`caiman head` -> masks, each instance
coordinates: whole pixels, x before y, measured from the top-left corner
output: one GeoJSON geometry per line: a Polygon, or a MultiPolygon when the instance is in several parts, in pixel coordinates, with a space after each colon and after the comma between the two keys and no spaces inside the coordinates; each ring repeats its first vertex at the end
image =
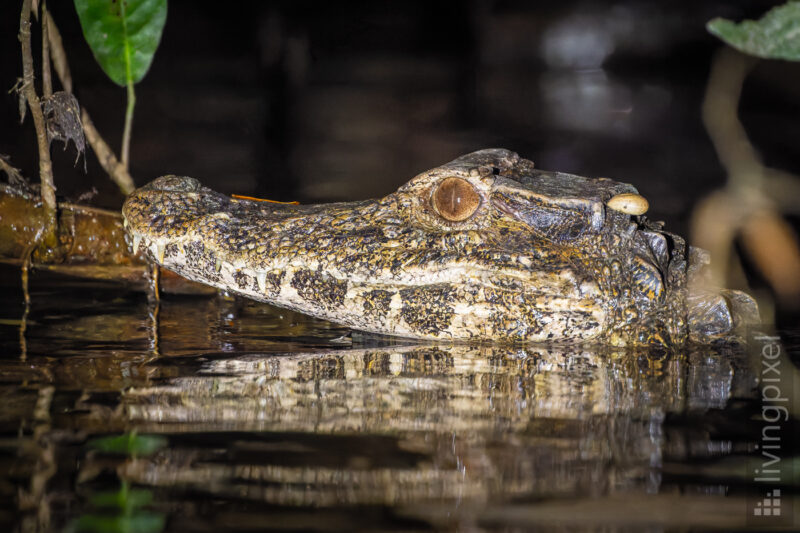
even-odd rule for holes
{"type": "Polygon", "coordinates": [[[743,321],[757,318],[754,301],[741,292],[690,294],[689,283],[705,262],[704,252],[687,248],[683,240],[642,216],[648,205],[633,186],[603,178],[595,179],[535,169],[533,163],[505,149],[477,151],[419,175],[388,196],[376,200],[316,205],[290,205],[226,197],[187,177],[164,176],[130,194],[122,210],[135,252],[142,244],[155,262],[192,280],[365,331],[414,338],[460,340],[470,339],[533,342],[592,342],[616,345],[680,344],[690,336],[703,342],[730,334],[743,321]]]}

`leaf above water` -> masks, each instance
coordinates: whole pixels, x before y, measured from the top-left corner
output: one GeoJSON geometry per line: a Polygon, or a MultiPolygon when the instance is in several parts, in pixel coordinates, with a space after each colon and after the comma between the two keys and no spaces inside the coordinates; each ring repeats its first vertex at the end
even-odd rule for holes
{"type": "Polygon", "coordinates": [[[167,10],[167,0],[73,0],[78,14],[85,38],[91,49],[95,58],[109,78],[120,86],[126,86],[128,82],[138,83],[148,71],[159,43],[166,20],[167,10]]]}
{"type": "Polygon", "coordinates": [[[740,51],[751,55],[764,58],[800,61],[800,2],[792,1],[768,11],[759,21],[745,20],[738,24],[730,20],[720,18],[716,18],[707,23],[708,31],[721,39],[727,44],[740,51]]]}

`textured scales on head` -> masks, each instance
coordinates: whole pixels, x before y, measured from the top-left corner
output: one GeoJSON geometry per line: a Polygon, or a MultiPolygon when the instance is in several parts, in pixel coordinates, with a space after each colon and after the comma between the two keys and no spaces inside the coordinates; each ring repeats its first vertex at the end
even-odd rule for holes
{"type": "MultiPolygon", "coordinates": [[[[537,170],[532,163],[505,149],[480,150],[421,174],[387,197],[371,201],[298,206],[229,198],[204,187],[190,177],[164,176],[130,194],[122,210],[134,247],[144,244],[153,260],[190,279],[365,331],[416,338],[524,342],[597,342],[617,345],[680,344],[693,332],[687,300],[688,252],[683,240],[640,217],[647,204],[630,184],[537,170]]],[[[731,313],[730,330],[738,319],[731,313]]]]}

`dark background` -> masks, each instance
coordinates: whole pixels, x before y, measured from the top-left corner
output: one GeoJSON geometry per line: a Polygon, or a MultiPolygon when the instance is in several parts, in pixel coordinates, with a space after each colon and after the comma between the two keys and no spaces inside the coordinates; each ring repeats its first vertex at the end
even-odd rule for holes
{"type": "MultiPolygon", "coordinates": [[[[756,1],[616,2],[489,2],[268,2],[264,1],[206,2],[172,0],[162,41],[149,74],[138,86],[130,168],[137,185],[167,173],[190,175],[221,191],[284,200],[316,201],[366,198],[387,194],[417,173],[475,149],[498,146],[513,149],[545,169],[612,178],[633,183],[650,200],[652,218],[666,220],[669,228],[685,233],[691,208],[704,194],[723,184],[725,176],[700,119],[700,106],[713,54],[723,45],[703,27],[711,17],[758,18],[777,2],[756,1]]],[[[800,172],[800,64],[763,60],[746,80],[740,114],[750,137],[768,165],[800,172]]],[[[118,154],[126,92],[112,83],[95,63],[81,33],[72,2],[51,0],[50,6],[64,38],[78,98],[118,154]]],[[[0,151],[28,176],[36,176],[35,139],[31,120],[18,124],[16,96],[6,92],[21,74],[17,36],[19,2],[4,0],[0,9],[0,88],[0,151]]],[[[73,166],[74,154],[53,146],[58,193],[71,198],[94,186],[101,192],[92,202],[116,208],[123,198],[103,173],[91,151],[88,155],[88,174],[73,166]]],[[[35,56],[39,61],[38,26],[34,26],[35,56]]]]}

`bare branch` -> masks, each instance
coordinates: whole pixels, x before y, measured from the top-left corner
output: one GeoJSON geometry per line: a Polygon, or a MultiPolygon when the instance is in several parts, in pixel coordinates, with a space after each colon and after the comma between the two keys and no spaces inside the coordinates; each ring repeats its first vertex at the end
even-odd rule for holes
{"type": "Polygon", "coordinates": [[[95,127],[85,107],[82,111],[82,122],[86,138],[96,154],[101,165],[108,175],[118,186],[125,195],[130,194],[135,188],[134,182],[122,163],[116,157],[112,150],[99,133],[95,127]]]}
{"type": "MultiPolygon", "coordinates": [[[[97,156],[102,167],[109,176],[117,185],[124,194],[129,194],[136,188],[133,180],[124,165],[120,163],[113,151],[95,127],[86,108],[81,107],[81,120],[85,136],[97,156]]],[[[72,82],[66,54],[57,26],[48,11],[44,15],[47,16],[50,51],[55,71],[65,91],[72,93],[72,82]]]]}
{"type": "Polygon", "coordinates": [[[15,186],[26,185],[27,183],[25,179],[19,170],[11,165],[1,153],[0,155],[0,170],[4,171],[8,177],[10,184],[15,186]]]}
{"type": "Polygon", "coordinates": [[[135,97],[133,82],[128,79],[127,88],[127,102],[121,151],[121,159],[123,167],[127,170],[129,167],[129,158],[131,134],[134,107],[136,98],[135,97]]]}
{"type": "Polygon", "coordinates": [[[725,46],[716,56],[713,63],[703,103],[702,112],[703,121],[718,155],[729,176],[729,184],[735,188],[745,186],[756,188],[760,186],[763,166],[744,129],[738,118],[738,106],[744,79],[757,63],[757,58],[740,53],[725,46]]]}
{"type": "Polygon", "coordinates": [[[35,90],[31,41],[31,25],[30,21],[31,5],[31,0],[23,0],[23,5],[20,17],[19,38],[21,44],[23,68],[23,81],[20,90],[27,100],[34,122],[36,132],[39,155],[39,174],[41,185],[41,194],[45,218],[46,230],[43,235],[44,244],[50,247],[56,247],[56,206],[55,188],[53,183],[52,164],[49,152],[49,146],[43,113],[41,107],[40,100],[35,90]]]}
{"type": "Polygon", "coordinates": [[[46,0],[43,0],[42,5],[42,12],[43,16],[41,17],[42,25],[42,82],[43,98],[48,99],[52,97],[53,92],[51,74],[51,69],[49,48],[48,29],[47,4],[46,0]]]}
{"type": "Polygon", "coordinates": [[[44,16],[46,21],[49,46],[53,67],[65,91],[71,93],[72,91],[72,82],[71,75],[65,51],[63,45],[60,33],[49,11],[45,11],[44,16]]]}

